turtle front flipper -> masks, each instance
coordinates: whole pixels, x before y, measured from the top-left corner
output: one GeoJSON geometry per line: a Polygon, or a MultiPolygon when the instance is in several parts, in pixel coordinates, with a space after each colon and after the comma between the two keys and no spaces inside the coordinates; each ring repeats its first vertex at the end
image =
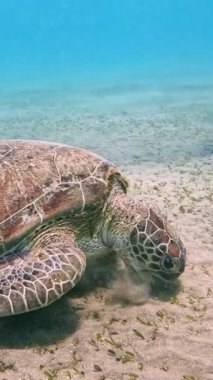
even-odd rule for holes
{"type": "Polygon", "coordinates": [[[71,235],[60,230],[55,232],[47,232],[41,237],[38,236],[34,244],[30,248],[27,246],[0,259],[0,317],[26,312],[46,306],[58,299],[69,290],[74,287],[81,277],[84,271],[86,264],[86,258],[83,252],[75,243],[71,235]]]}

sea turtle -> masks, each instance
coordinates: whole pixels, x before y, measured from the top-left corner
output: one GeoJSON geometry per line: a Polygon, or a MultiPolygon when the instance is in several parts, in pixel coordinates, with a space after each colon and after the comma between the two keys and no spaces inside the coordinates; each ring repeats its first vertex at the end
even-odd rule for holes
{"type": "Polygon", "coordinates": [[[169,280],[175,279],[183,272],[185,264],[185,248],[157,208],[143,201],[134,199],[127,194],[127,181],[119,169],[108,161],[86,150],[70,146],[50,142],[19,140],[2,140],[0,144],[0,316],[4,316],[26,312],[46,306],[59,298],[76,285],[84,272],[86,264],[86,243],[84,248],[84,239],[98,237],[103,244],[113,249],[126,265],[136,273],[150,272],[154,276],[169,280]]]}

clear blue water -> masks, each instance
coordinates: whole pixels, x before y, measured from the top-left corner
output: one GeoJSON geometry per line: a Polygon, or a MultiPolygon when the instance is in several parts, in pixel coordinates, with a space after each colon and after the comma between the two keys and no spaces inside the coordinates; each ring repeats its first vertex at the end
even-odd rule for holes
{"type": "Polygon", "coordinates": [[[213,149],[213,0],[208,0],[0,0],[0,138],[29,138],[59,141],[91,149],[121,165],[154,162],[175,162],[211,154],[213,149]]]}
{"type": "Polygon", "coordinates": [[[137,81],[158,78],[172,80],[176,77],[183,79],[212,76],[213,68],[213,4],[212,0],[17,0],[1,0],[0,5],[0,87],[11,88],[56,86],[91,83],[114,81],[133,80],[137,81]]]}

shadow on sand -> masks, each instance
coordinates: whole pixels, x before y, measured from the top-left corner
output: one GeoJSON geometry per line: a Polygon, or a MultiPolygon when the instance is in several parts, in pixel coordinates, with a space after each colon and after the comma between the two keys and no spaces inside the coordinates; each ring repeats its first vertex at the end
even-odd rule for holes
{"type": "Polygon", "coordinates": [[[55,343],[58,341],[75,332],[79,324],[79,320],[76,312],[66,297],[62,297],[61,299],[47,307],[24,314],[21,314],[9,317],[0,318],[0,347],[26,348],[39,345],[42,346],[55,343]]]}

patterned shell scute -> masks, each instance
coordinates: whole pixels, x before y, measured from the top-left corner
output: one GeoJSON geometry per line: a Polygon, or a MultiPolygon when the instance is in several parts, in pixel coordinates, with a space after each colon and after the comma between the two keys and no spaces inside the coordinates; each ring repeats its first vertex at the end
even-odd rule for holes
{"type": "Polygon", "coordinates": [[[106,160],[86,150],[59,144],[48,143],[37,141],[25,141],[12,140],[0,142],[0,245],[20,238],[30,230],[35,227],[44,220],[55,216],[61,213],[71,211],[83,211],[86,205],[94,204],[104,202],[110,190],[110,178],[112,174],[121,175],[120,171],[106,160]]]}

